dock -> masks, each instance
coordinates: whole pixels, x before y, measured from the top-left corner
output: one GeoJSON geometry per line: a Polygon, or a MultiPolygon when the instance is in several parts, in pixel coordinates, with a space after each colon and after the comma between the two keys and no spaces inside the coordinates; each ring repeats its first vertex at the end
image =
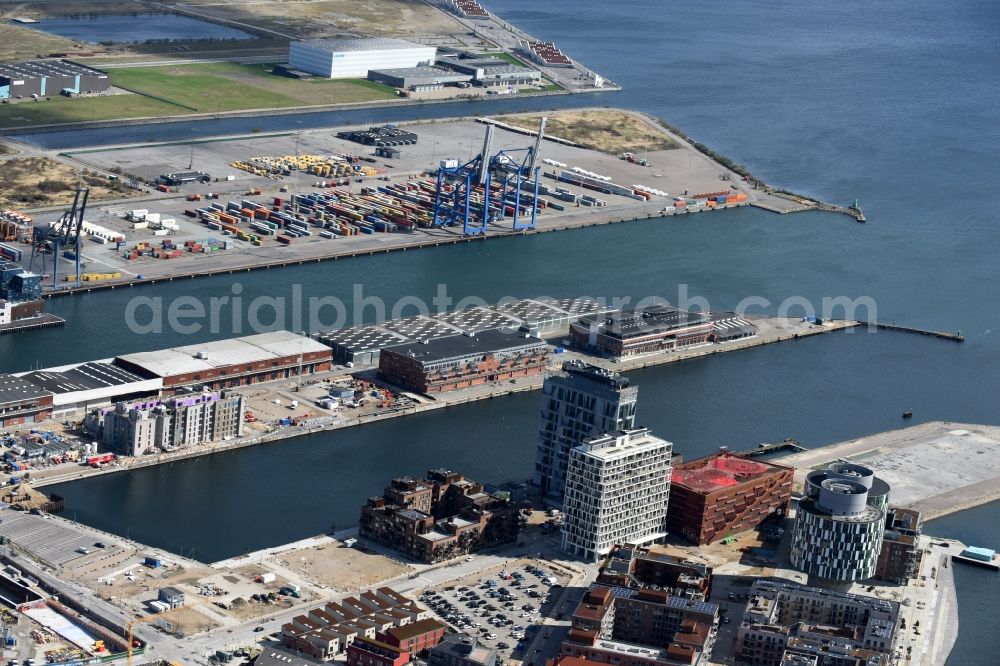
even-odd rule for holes
{"type": "Polygon", "coordinates": [[[920,328],[892,323],[877,323],[873,324],[869,323],[869,327],[873,325],[880,330],[885,330],[909,333],[929,336],[961,343],[965,341],[965,337],[959,332],[952,333],[948,332],[920,328]]]}
{"type": "Polygon", "coordinates": [[[808,448],[802,446],[797,440],[792,439],[788,439],[780,443],[762,443],[756,448],[741,452],[739,454],[749,457],[758,457],[783,452],[798,453],[808,451],[808,448]]]}
{"type": "Polygon", "coordinates": [[[0,335],[9,334],[65,325],[65,320],[55,315],[46,313],[39,317],[17,321],[4,324],[0,324],[0,335]]]}

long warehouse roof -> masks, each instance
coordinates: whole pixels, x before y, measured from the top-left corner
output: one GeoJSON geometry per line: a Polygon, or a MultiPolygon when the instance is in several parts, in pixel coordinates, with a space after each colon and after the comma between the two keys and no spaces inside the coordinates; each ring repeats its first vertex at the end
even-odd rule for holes
{"type": "Polygon", "coordinates": [[[116,360],[141,368],[154,375],[162,377],[194,373],[228,366],[252,363],[309,353],[330,353],[329,347],[304,336],[287,331],[276,331],[257,335],[203,343],[151,352],[143,352],[119,356],[116,360]]]}

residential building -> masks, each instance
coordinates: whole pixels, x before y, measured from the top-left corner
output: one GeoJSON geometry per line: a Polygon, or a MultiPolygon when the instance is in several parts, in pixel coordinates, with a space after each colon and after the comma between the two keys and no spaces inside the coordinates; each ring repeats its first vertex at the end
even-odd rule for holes
{"type": "Polygon", "coordinates": [[[436,55],[436,48],[398,39],[390,38],[350,39],[326,39],[291,42],[289,49],[289,66],[294,69],[329,78],[364,78],[370,70],[413,67],[432,64],[436,55]]]}
{"type": "Polygon", "coordinates": [[[818,666],[869,666],[891,663],[895,628],[898,622],[899,604],[893,601],[797,585],[789,582],[758,579],[753,585],[737,635],[737,651],[742,663],[758,666],[785,666],[802,663],[818,666]]]}
{"type": "Polygon", "coordinates": [[[904,585],[912,578],[918,575],[923,552],[919,542],[922,531],[922,517],[919,511],[890,506],[886,515],[885,526],[882,544],[877,560],[875,577],[896,584],[904,585]]]}
{"type": "Polygon", "coordinates": [[[396,550],[418,561],[429,563],[450,559],[479,549],[515,541],[520,529],[518,506],[510,500],[506,493],[486,493],[482,486],[458,473],[446,469],[430,470],[424,480],[401,477],[393,480],[380,497],[370,498],[362,509],[359,524],[359,535],[396,550]]]}
{"type": "Polygon", "coordinates": [[[411,658],[424,651],[437,645],[444,637],[446,630],[446,626],[437,620],[429,618],[386,630],[378,635],[379,640],[389,645],[406,651],[411,658]]]}
{"type": "Polygon", "coordinates": [[[876,478],[871,470],[861,465],[849,463],[834,463],[826,469],[808,473],[805,485],[806,496],[799,500],[790,546],[789,559],[793,567],[805,573],[827,581],[844,583],[864,580],[874,576],[883,538],[889,492],[888,484],[876,478]]]}
{"type": "Polygon", "coordinates": [[[671,595],[669,591],[650,588],[632,589],[595,584],[591,587],[574,612],[570,630],[560,649],[560,655],[581,658],[597,663],[636,666],[689,666],[707,663],[716,637],[719,612],[718,604],[671,595]]]}
{"type": "Polygon", "coordinates": [[[91,434],[100,437],[104,450],[135,457],[159,450],[171,450],[241,436],[243,432],[245,401],[242,395],[232,391],[218,393],[203,393],[171,398],[165,401],[151,400],[135,403],[120,402],[113,407],[94,411],[87,418],[86,425],[91,434]]]}
{"type": "Polygon", "coordinates": [[[674,465],[671,481],[671,497],[667,515],[667,528],[670,533],[680,535],[697,545],[709,544],[732,535],[755,528],[771,516],[784,517],[788,512],[791,500],[792,480],[794,471],[791,467],[751,459],[724,450],[706,457],[674,465]]]}
{"type": "Polygon", "coordinates": [[[377,636],[395,627],[400,627],[432,618],[432,613],[411,600],[388,587],[381,587],[376,590],[345,598],[339,603],[331,602],[297,616],[281,627],[281,641],[286,647],[305,653],[318,660],[329,661],[342,654],[358,639],[380,642],[393,650],[389,652],[409,655],[406,651],[378,640],[377,636]]]}
{"type": "Polygon", "coordinates": [[[574,360],[563,364],[561,373],[554,374],[546,378],[542,390],[540,423],[533,481],[550,502],[561,504],[564,491],[570,450],[581,444],[585,439],[606,433],[623,431],[634,428],[638,391],[629,379],[609,370],[574,360]]]}
{"type": "Polygon", "coordinates": [[[672,444],[652,435],[648,429],[638,428],[588,439],[570,451],[563,505],[562,548],[575,556],[594,561],[606,554],[617,544],[626,543],[642,544],[659,540],[666,536],[665,523],[670,483],[672,444]]]}
{"type": "Polygon", "coordinates": [[[438,645],[430,649],[427,656],[428,666],[496,666],[498,662],[498,649],[481,643],[473,636],[462,634],[448,634],[438,645]]]}
{"type": "Polygon", "coordinates": [[[390,645],[379,640],[362,637],[357,637],[346,650],[348,666],[403,666],[409,662],[411,655],[404,649],[390,645]]]}
{"type": "Polygon", "coordinates": [[[649,588],[668,591],[674,596],[703,601],[710,597],[713,570],[709,565],[671,554],[662,546],[640,546],[633,544],[622,544],[614,547],[601,564],[596,583],[604,586],[636,589],[649,588]]]}
{"type": "Polygon", "coordinates": [[[550,358],[550,348],[542,339],[511,329],[488,329],[469,335],[457,334],[419,342],[411,342],[382,348],[379,358],[379,375],[388,382],[405,389],[422,393],[438,393],[534,375],[543,372],[550,358]]]}

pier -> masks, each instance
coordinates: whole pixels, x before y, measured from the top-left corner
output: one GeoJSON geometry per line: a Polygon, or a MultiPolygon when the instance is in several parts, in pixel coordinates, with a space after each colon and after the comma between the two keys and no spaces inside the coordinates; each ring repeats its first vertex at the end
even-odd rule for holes
{"type": "Polygon", "coordinates": [[[787,439],[780,443],[762,443],[756,448],[741,452],[740,455],[751,457],[759,457],[781,452],[798,453],[808,451],[807,447],[803,447],[797,440],[791,439],[787,439]]]}
{"type": "Polygon", "coordinates": [[[55,315],[46,313],[39,317],[17,321],[4,324],[0,324],[0,335],[8,334],[39,329],[65,325],[65,320],[55,315]]]}
{"type": "Polygon", "coordinates": [[[951,333],[949,332],[924,329],[892,323],[877,323],[873,324],[869,323],[869,326],[875,325],[879,330],[885,330],[909,333],[929,336],[961,343],[965,341],[965,337],[959,332],[951,333]]]}

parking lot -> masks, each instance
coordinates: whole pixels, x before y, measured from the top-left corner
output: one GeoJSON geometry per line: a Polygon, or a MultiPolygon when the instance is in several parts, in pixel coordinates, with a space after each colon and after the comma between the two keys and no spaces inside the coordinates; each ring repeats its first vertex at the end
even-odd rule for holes
{"type": "Polygon", "coordinates": [[[484,645],[498,649],[499,658],[504,661],[511,659],[527,660],[526,652],[539,631],[550,633],[559,629],[552,627],[541,628],[546,617],[561,620],[570,616],[563,609],[554,607],[568,579],[564,573],[555,570],[539,560],[521,559],[493,569],[476,573],[442,588],[427,589],[420,597],[420,602],[430,608],[445,622],[456,629],[474,636],[484,645]]]}
{"type": "Polygon", "coordinates": [[[117,545],[95,541],[94,533],[75,527],[72,523],[51,518],[45,514],[39,515],[4,508],[0,513],[0,533],[15,544],[29,551],[41,560],[57,567],[82,558],[95,560],[111,556],[117,545]]]}

